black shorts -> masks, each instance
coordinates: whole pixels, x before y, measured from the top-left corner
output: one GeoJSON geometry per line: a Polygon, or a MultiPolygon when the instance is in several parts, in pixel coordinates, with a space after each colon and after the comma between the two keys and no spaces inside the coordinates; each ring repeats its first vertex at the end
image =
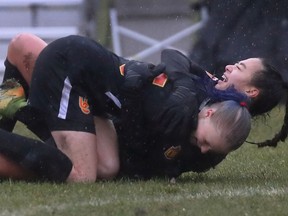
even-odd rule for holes
{"type": "MultiPolygon", "coordinates": [[[[77,36],[69,36],[69,37],[58,39],[47,46],[41,53],[36,62],[31,83],[31,87],[29,99],[29,105],[36,108],[44,114],[48,126],[52,131],[59,130],[73,130],[95,133],[94,116],[104,116],[108,113],[107,105],[113,95],[118,93],[119,88],[124,78],[120,75],[119,68],[123,60],[97,43],[88,38],[77,36]]],[[[117,106],[117,98],[113,98],[114,101],[117,106]]]]}

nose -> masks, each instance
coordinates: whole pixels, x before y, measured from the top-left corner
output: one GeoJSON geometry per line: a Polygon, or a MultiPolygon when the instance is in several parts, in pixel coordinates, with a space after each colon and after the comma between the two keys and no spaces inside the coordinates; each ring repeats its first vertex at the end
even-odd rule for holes
{"type": "Polygon", "coordinates": [[[210,149],[210,147],[205,145],[204,145],[200,147],[201,151],[202,155],[203,154],[207,153],[210,149]]]}
{"type": "Polygon", "coordinates": [[[233,65],[227,65],[226,64],[225,71],[232,72],[233,69],[233,65]]]}

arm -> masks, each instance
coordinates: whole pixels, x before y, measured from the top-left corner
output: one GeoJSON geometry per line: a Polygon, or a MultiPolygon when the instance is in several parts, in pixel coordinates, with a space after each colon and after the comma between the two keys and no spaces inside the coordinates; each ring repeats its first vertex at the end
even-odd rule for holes
{"type": "Polygon", "coordinates": [[[164,139],[161,143],[164,147],[164,152],[159,155],[155,156],[152,165],[153,172],[157,174],[157,176],[166,176],[170,178],[176,178],[183,173],[188,172],[194,172],[199,173],[206,172],[211,169],[214,168],[226,158],[226,155],[222,154],[208,153],[202,154],[200,150],[197,146],[190,145],[192,144],[188,142],[186,143],[182,143],[181,147],[181,151],[179,153],[179,146],[175,145],[176,141],[171,147],[167,146],[168,141],[164,139]],[[170,152],[170,154],[173,158],[166,159],[165,153],[170,152]]]}
{"type": "Polygon", "coordinates": [[[166,49],[161,52],[161,61],[165,63],[166,65],[166,70],[168,73],[175,72],[181,72],[193,74],[195,75],[203,78],[208,75],[210,78],[214,79],[214,75],[213,75],[207,71],[206,71],[197,64],[191,60],[186,56],[180,52],[176,50],[170,49],[166,49]]]}
{"type": "Polygon", "coordinates": [[[199,148],[190,144],[189,144],[182,150],[184,150],[181,155],[180,160],[180,165],[181,173],[187,172],[191,172],[190,171],[199,173],[208,171],[212,168],[214,168],[225,159],[227,155],[223,154],[210,153],[202,154],[199,148]]]}
{"type": "Polygon", "coordinates": [[[143,97],[142,93],[147,83],[151,82],[154,77],[163,72],[165,66],[161,64],[155,67],[154,65],[142,62],[134,61],[130,61],[125,65],[124,74],[124,82],[121,89],[121,105],[122,103],[121,112],[121,117],[120,121],[123,126],[121,132],[121,136],[125,138],[126,145],[130,145],[131,142],[131,147],[136,148],[141,143],[145,142],[147,134],[144,123],[143,97]]]}
{"type": "MultiPolygon", "coordinates": [[[[128,96],[122,100],[122,112],[121,121],[122,127],[118,137],[123,137],[121,145],[128,149],[135,159],[132,165],[134,167],[135,161],[142,163],[144,159],[146,164],[151,164],[146,170],[147,173],[151,173],[155,176],[163,175],[171,177],[176,177],[181,174],[177,157],[179,152],[175,152],[181,149],[179,143],[188,138],[192,130],[196,128],[197,124],[198,108],[199,110],[197,95],[195,90],[196,86],[192,77],[189,74],[177,73],[168,74],[169,84],[164,88],[160,88],[156,86],[152,87],[158,94],[152,94],[148,96],[149,104],[143,104],[141,95],[136,96],[127,91],[122,94],[128,96]],[[143,115],[143,105],[148,106],[149,110],[148,117],[143,115]],[[144,124],[149,120],[149,128],[144,124]],[[171,149],[172,155],[169,154],[171,149]],[[174,157],[168,159],[166,157],[174,157]]],[[[131,156],[126,154],[126,158],[131,156]]]]}
{"type": "Polygon", "coordinates": [[[178,139],[186,140],[192,130],[196,127],[198,118],[198,108],[199,110],[198,97],[197,86],[195,83],[194,76],[190,76],[190,74],[186,74],[179,72],[172,73],[167,73],[169,82],[171,83],[172,87],[170,91],[165,99],[161,105],[160,109],[153,116],[155,127],[159,131],[165,134],[166,136],[175,137],[178,139]]]}

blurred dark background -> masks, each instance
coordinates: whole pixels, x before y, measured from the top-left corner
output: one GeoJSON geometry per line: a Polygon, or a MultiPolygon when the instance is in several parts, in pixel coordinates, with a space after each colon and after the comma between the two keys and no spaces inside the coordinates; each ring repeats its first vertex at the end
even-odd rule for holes
{"type": "Polygon", "coordinates": [[[201,1],[202,6],[209,8],[209,19],[204,28],[202,28],[198,34],[197,40],[190,53],[191,58],[210,71],[216,73],[222,71],[225,65],[233,63],[246,58],[255,57],[261,57],[268,58],[278,70],[280,70],[287,80],[288,76],[288,0],[240,0],[209,0],[207,1],[201,1]]]}
{"type": "Polygon", "coordinates": [[[61,36],[74,33],[88,36],[96,40],[108,48],[125,57],[131,57],[156,63],[160,60],[160,50],[166,47],[178,49],[183,52],[206,69],[214,73],[223,71],[225,65],[250,57],[264,57],[270,59],[288,81],[288,0],[178,0],[61,0],[12,0],[0,0],[0,72],[4,69],[3,64],[6,54],[8,42],[15,33],[25,31],[34,32],[49,42],[61,36]],[[133,37],[131,32],[116,35],[112,30],[114,25],[110,18],[112,7],[117,13],[117,25],[137,33],[133,37]],[[137,55],[152,46],[168,39],[172,39],[170,44],[163,44],[154,51],[145,55],[137,55]],[[203,16],[203,8],[208,9],[208,21],[203,16]],[[177,41],[172,38],[178,33],[182,34],[177,41]],[[42,29],[53,27],[49,34],[42,29]],[[118,50],[115,46],[115,38],[118,39],[118,50]],[[145,36],[145,40],[138,40],[145,36]],[[195,26],[195,30],[191,30],[195,26]]]}

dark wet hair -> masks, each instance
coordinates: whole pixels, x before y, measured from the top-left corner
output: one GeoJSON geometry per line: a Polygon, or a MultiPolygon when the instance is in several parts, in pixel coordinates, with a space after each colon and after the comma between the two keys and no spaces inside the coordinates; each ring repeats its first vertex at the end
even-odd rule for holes
{"type": "Polygon", "coordinates": [[[259,89],[259,95],[256,97],[251,99],[251,104],[249,109],[252,116],[261,115],[268,112],[278,105],[280,101],[281,101],[285,94],[285,89],[284,87],[285,83],[280,73],[265,59],[259,58],[263,66],[263,70],[256,71],[253,76],[250,84],[255,87],[259,89]]]}
{"type": "MultiPolygon", "coordinates": [[[[280,73],[265,59],[259,58],[261,61],[263,66],[263,70],[255,72],[250,84],[256,87],[260,90],[259,94],[256,98],[252,98],[249,110],[252,116],[256,116],[264,114],[270,111],[280,103],[285,97],[286,93],[288,89],[288,84],[284,80],[280,73]]],[[[283,125],[280,131],[271,139],[260,143],[250,142],[247,143],[256,144],[260,147],[268,146],[272,146],[276,147],[279,141],[283,141],[287,138],[288,128],[288,101],[286,98],[286,108],[284,120],[283,125]]]]}

